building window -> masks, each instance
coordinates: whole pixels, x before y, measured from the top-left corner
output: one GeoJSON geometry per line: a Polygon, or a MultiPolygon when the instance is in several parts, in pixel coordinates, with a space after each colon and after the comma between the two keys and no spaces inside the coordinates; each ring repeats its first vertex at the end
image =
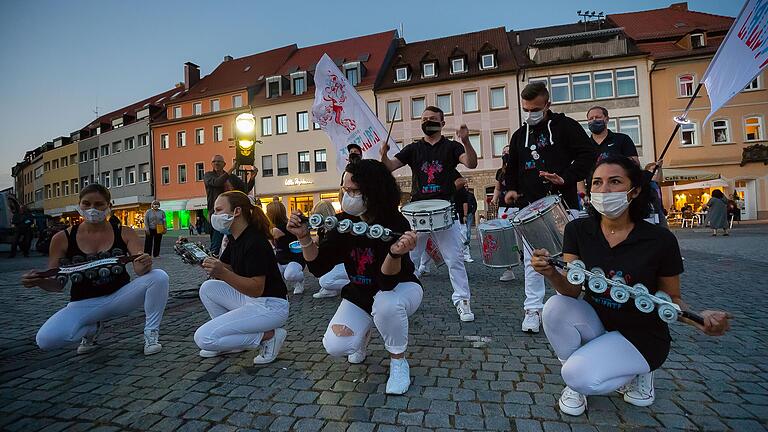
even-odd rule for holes
{"type": "Polygon", "coordinates": [[[51,185],[46,185],[44,186],[45,190],[45,199],[50,199],[52,198],[51,191],[51,185]]]}
{"type": "Polygon", "coordinates": [[[764,139],[763,126],[763,118],[760,116],[751,116],[744,119],[745,141],[756,141],[764,139]]]}
{"type": "Polygon", "coordinates": [[[149,144],[148,139],[148,134],[140,134],[138,137],[138,146],[141,147],[146,146],[149,144]]]}
{"type": "Polygon", "coordinates": [[[131,166],[126,168],[126,184],[128,185],[132,185],[136,183],[136,171],[135,166],[131,166]]]}
{"type": "Polygon", "coordinates": [[[613,71],[601,71],[593,73],[594,81],[594,87],[595,99],[602,99],[611,98],[614,96],[613,81],[613,71]]]}
{"type": "Polygon", "coordinates": [[[98,158],[98,148],[93,148],[89,150],[90,154],[89,160],[97,160],[98,158]]]}
{"type": "Polygon", "coordinates": [[[505,87],[490,88],[490,109],[502,109],[507,108],[506,91],[505,87]]]}
{"type": "Polygon", "coordinates": [[[696,123],[691,123],[687,124],[682,124],[680,129],[681,135],[681,146],[694,146],[698,145],[697,128],[696,123]]]}
{"type": "Polygon", "coordinates": [[[177,119],[182,117],[182,107],[180,106],[176,106],[173,108],[174,118],[177,119]]]}
{"type": "Polygon", "coordinates": [[[288,130],[287,117],[288,116],[284,114],[282,115],[277,115],[276,117],[277,129],[277,133],[278,135],[282,134],[286,134],[288,130]]]}
{"type": "Polygon", "coordinates": [[[588,72],[587,74],[582,74],[572,75],[571,79],[572,81],[572,101],[579,101],[588,100],[592,99],[591,76],[588,72]]]}
{"type": "Polygon", "coordinates": [[[310,155],[309,151],[302,151],[298,153],[298,173],[310,173],[310,155]]]}
{"type": "Polygon", "coordinates": [[[262,176],[265,177],[270,177],[274,175],[273,168],[273,156],[271,155],[264,155],[266,156],[262,156],[262,176]]]}
{"type": "Polygon", "coordinates": [[[79,181],[76,179],[72,179],[71,181],[71,185],[73,193],[74,194],[78,194],[79,192],[79,181]]]}
{"type": "Polygon", "coordinates": [[[65,155],[65,157],[62,157],[60,161],[60,165],[61,167],[65,167],[68,166],[68,159],[65,155]]]}
{"type": "Polygon", "coordinates": [[[101,157],[109,156],[110,152],[110,146],[108,145],[102,145],[101,148],[101,157]]]}
{"type": "Polygon", "coordinates": [[[281,77],[273,77],[267,79],[267,98],[275,98],[280,96],[281,90],[281,77]]]}
{"type": "Polygon", "coordinates": [[[101,182],[104,187],[109,188],[111,187],[111,173],[109,172],[103,172],[102,175],[101,182]]]}
{"type": "Polygon", "coordinates": [[[306,80],[305,76],[298,76],[293,78],[293,94],[298,95],[304,94],[306,91],[306,80]]]}
{"type": "Polygon", "coordinates": [[[212,99],[210,102],[211,108],[211,112],[218,112],[220,109],[220,101],[217,99],[212,99]]]}
{"type": "Polygon", "coordinates": [[[491,53],[492,54],[485,54],[481,56],[481,63],[480,65],[481,69],[491,69],[496,67],[495,60],[495,55],[491,53]]]}
{"type": "Polygon", "coordinates": [[[122,187],[123,184],[122,169],[118,169],[113,171],[114,182],[114,186],[117,187],[122,187]]]}
{"type": "Polygon", "coordinates": [[[277,167],[278,173],[277,171],[278,176],[283,176],[289,174],[288,161],[288,153],[277,154],[277,167]]]}
{"type": "Polygon", "coordinates": [[[396,82],[403,82],[408,80],[408,68],[406,67],[398,67],[396,70],[396,82]]]}
{"type": "Polygon", "coordinates": [[[726,143],[730,142],[729,120],[724,119],[716,120],[712,122],[713,128],[713,141],[715,144],[726,143]]]}
{"type": "Polygon", "coordinates": [[[213,127],[214,142],[222,142],[223,140],[223,126],[219,125],[213,127]]]}
{"type": "Polygon", "coordinates": [[[193,104],[193,114],[196,115],[201,115],[202,113],[202,104],[201,102],[197,102],[193,104]]]}
{"type": "Polygon", "coordinates": [[[426,106],[425,99],[424,97],[411,98],[411,119],[417,119],[421,118],[421,114],[422,114],[426,106]]]}
{"type": "Polygon", "coordinates": [[[52,170],[55,170],[59,168],[59,161],[60,160],[56,159],[52,161],[52,170]]]}
{"type": "Polygon", "coordinates": [[[306,112],[298,112],[297,115],[297,131],[301,132],[304,131],[308,131],[309,129],[309,116],[308,112],[304,111],[306,112]]]}
{"type": "Polygon", "coordinates": [[[620,69],[616,70],[616,85],[617,97],[637,96],[636,81],[636,75],[635,68],[629,68],[627,69],[620,69]]]}
{"type": "Polygon", "coordinates": [[[623,133],[629,136],[632,140],[635,146],[641,146],[640,123],[639,117],[628,117],[624,118],[618,118],[618,128],[619,132],[623,133]]]}
{"type": "Polygon", "coordinates": [[[760,89],[760,83],[759,81],[760,77],[758,76],[752,81],[747,85],[743,91],[747,91],[758,90],[760,89]]]}
{"type": "Polygon", "coordinates": [[[345,66],[345,75],[348,82],[353,86],[357,86],[360,81],[360,72],[358,64],[354,64],[353,66],[345,66]]]}
{"type": "Polygon", "coordinates": [[[388,101],[386,107],[387,121],[389,122],[402,120],[402,116],[400,103],[399,99],[395,101],[388,101]]]}
{"type": "Polygon", "coordinates": [[[70,193],[70,183],[67,181],[62,181],[63,192],[63,196],[68,196],[70,193]]]}
{"type": "Polygon", "coordinates": [[[186,167],[185,163],[177,166],[178,176],[178,183],[186,183],[187,179],[186,167]]]}
{"type": "Polygon", "coordinates": [[[170,180],[169,167],[162,167],[161,170],[161,174],[162,184],[169,184],[170,180]]]}
{"type": "Polygon", "coordinates": [[[436,75],[436,69],[435,64],[434,62],[430,62],[428,63],[424,63],[422,66],[422,76],[425,78],[435,77],[436,75]]]}
{"type": "Polygon", "coordinates": [[[199,128],[195,130],[195,143],[198,144],[203,144],[204,142],[204,129],[200,128],[199,128]]]}
{"type": "Polygon", "coordinates": [[[272,118],[270,117],[265,117],[261,118],[261,124],[262,136],[268,136],[272,135],[272,118]]]}
{"type": "Polygon", "coordinates": [[[452,94],[443,94],[441,95],[437,95],[436,100],[437,106],[447,115],[453,113],[452,108],[452,94]]]}
{"type": "Polygon", "coordinates": [[[169,138],[168,134],[162,134],[160,138],[161,138],[160,143],[160,148],[163,149],[168,149],[169,147],[169,138]]]}
{"type": "Polygon", "coordinates": [[[493,141],[492,146],[493,144],[493,156],[498,157],[502,156],[504,147],[509,144],[508,133],[507,131],[497,131],[492,134],[493,141]]]}
{"type": "Polygon", "coordinates": [[[118,141],[112,143],[112,153],[120,153],[122,150],[122,142],[118,141]]]}
{"type": "Polygon", "coordinates": [[[325,149],[314,150],[315,164],[315,172],[323,172],[327,171],[327,153],[325,149]]]}
{"type": "Polygon", "coordinates": [[[234,108],[239,108],[243,106],[243,104],[242,95],[236,95],[232,96],[232,103],[234,108]]]}
{"type": "Polygon", "coordinates": [[[180,147],[185,147],[186,145],[186,132],[184,131],[181,131],[177,132],[177,146],[180,147]]]}
{"type": "Polygon", "coordinates": [[[139,164],[140,180],[142,182],[149,182],[150,178],[149,163],[139,164]]]}
{"type": "Polygon", "coordinates": [[[196,163],[195,164],[195,180],[198,182],[203,181],[205,173],[205,169],[204,164],[203,162],[198,162],[196,163]]]}
{"type": "Polygon", "coordinates": [[[471,112],[475,112],[479,111],[478,94],[476,90],[470,91],[463,91],[463,112],[467,113],[471,112]]]}
{"type": "Polygon", "coordinates": [[[135,147],[135,141],[133,137],[128,137],[130,138],[126,138],[124,142],[124,146],[125,150],[133,150],[135,147]]]}
{"type": "Polygon", "coordinates": [[[481,139],[480,134],[476,133],[474,134],[469,134],[468,139],[469,137],[469,140],[476,152],[478,157],[482,159],[482,150],[481,139]]]}
{"type": "Polygon", "coordinates": [[[467,72],[466,71],[464,58],[455,58],[451,60],[451,73],[454,74],[467,72]]]}
{"type": "Polygon", "coordinates": [[[61,195],[61,188],[59,183],[57,182],[58,183],[54,183],[54,197],[60,197],[61,195]]]}
{"type": "Polygon", "coordinates": [[[88,160],[88,155],[87,151],[81,151],[79,154],[79,162],[82,163],[87,162],[88,160]]]}
{"type": "Polygon", "coordinates": [[[75,154],[71,154],[69,158],[69,165],[73,165],[77,163],[77,155],[75,154]]]}
{"type": "Polygon", "coordinates": [[[705,38],[704,34],[700,33],[694,33],[696,34],[691,34],[690,39],[691,37],[691,46],[693,49],[698,48],[704,47],[705,45],[705,38]]]}
{"type": "Polygon", "coordinates": [[[685,74],[678,77],[678,95],[681,97],[690,97],[693,95],[694,87],[694,78],[692,74],[685,74]]]}
{"type": "Polygon", "coordinates": [[[569,76],[565,75],[563,76],[557,76],[551,77],[550,82],[551,88],[550,90],[552,103],[559,103],[570,102],[570,95],[569,76]]]}

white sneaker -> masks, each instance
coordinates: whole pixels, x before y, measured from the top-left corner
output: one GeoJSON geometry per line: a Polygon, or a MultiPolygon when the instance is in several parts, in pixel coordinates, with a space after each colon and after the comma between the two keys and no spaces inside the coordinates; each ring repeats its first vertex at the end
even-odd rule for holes
{"type": "Polygon", "coordinates": [[[217,357],[222,355],[238,353],[245,351],[244,349],[234,349],[232,350],[221,351],[205,350],[200,350],[199,353],[200,357],[206,358],[210,358],[217,357]]]}
{"type": "Polygon", "coordinates": [[[641,407],[646,407],[652,405],[655,400],[655,392],[653,380],[653,371],[648,373],[636,376],[631,382],[624,386],[624,390],[623,397],[626,403],[641,407]]]}
{"type": "Polygon", "coordinates": [[[144,355],[150,355],[155,354],[161,351],[162,346],[159,342],[159,330],[144,330],[144,355]]]}
{"type": "Polygon", "coordinates": [[[302,281],[298,281],[293,284],[293,294],[298,295],[298,294],[302,294],[304,291],[304,282],[302,281]]]}
{"type": "Polygon", "coordinates": [[[410,371],[408,362],[404,357],[399,359],[390,359],[390,366],[389,377],[386,386],[386,394],[401,395],[408,391],[410,384],[410,371]]]}
{"type": "Polygon", "coordinates": [[[468,256],[464,258],[465,263],[472,263],[475,261],[470,257],[472,256],[468,256]]]}
{"type": "Polygon", "coordinates": [[[507,268],[500,277],[499,280],[502,281],[511,281],[516,279],[516,277],[512,269],[513,268],[507,268]]]}
{"type": "Polygon", "coordinates": [[[538,310],[532,309],[530,310],[526,310],[524,319],[522,323],[522,331],[525,332],[535,333],[539,333],[541,324],[540,311],[538,310]]]}
{"type": "Polygon", "coordinates": [[[99,348],[96,342],[96,340],[102,329],[102,324],[99,320],[97,323],[97,328],[94,334],[84,336],[81,340],[81,342],[77,349],[77,354],[86,354],[94,351],[99,348]]]}
{"type": "Polygon", "coordinates": [[[475,317],[471,310],[469,300],[461,300],[455,304],[458,313],[461,321],[465,322],[469,322],[474,321],[475,317]]]}
{"type": "Polygon", "coordinates": [[[313,298],[317,299],[334,297],[339,295],[340,293],[339,291],[327,290],[325,288],[321,288],[317,293],[313,294],[313,298]]]}
{"type": "Polygon", "coordinates": [[[260,354],[254,358],[253,363],[255,365],[261,365],[273,362],[276,358],[287,336],[287,331],[281,327],[274,330],[274,337],[266,341],[261,344],[262,350],[260,354]]]}
{"type": "Polygon", "coordinates": [[[578,416],[584,413],[586,409],[587,403],[586,397],[566,386],[562,392],[558,402],[560,410],[567,415],[578,416]]]}
{"type": "Polygon", "coordinates": [[[367,355],[367,347],[370,341],[371,335],[371,331],[369,330],[364,339],[361,348],[357,351],[351,354],[347,357],[349,364],[358,364],[363,363],[367,355]]]}

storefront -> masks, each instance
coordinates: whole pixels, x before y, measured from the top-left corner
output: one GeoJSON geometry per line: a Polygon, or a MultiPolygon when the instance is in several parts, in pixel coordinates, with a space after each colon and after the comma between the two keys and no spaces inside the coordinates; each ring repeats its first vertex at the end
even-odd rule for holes
{"type": "Polygon", "coordinates": [[[112,212],[113,215],[118,218],[122,225],[136,229],[144,229],[144,216],[146,212],[151,206],[148,204],[135,204],[128,206],[117,206],[113,207],[112,212]]]}
{"type": "Polygon", "coordinates": [[[703,207],[711,199],[713,190],[719,190],[730,198],[732,194],[727,191],[728,184],[725,180],[719,179],[701,182],[697,182],[683,185],[674,185],[672,188],[674,193],[673,197],[674,201],[672,205],[675,211],[680,211],[686,206],[691,208],[695,212],[701,212],[703,207]]]}
{"type": "Polygon", "coordinates": [[[288,212],[290,212],[298,210],[305,214],[311,213],[315,205],[322,200],[327,200],[331,202],[337,212],[341,211],[341,207],[339,199],[339,193],[336,189],[335,191],[311,192],[296,194],[295,195],[271,196],[264,195],[256,197],[261,203],[262,209],[266,212],[266,206],[271,202],[276,200],[281,202],[285,205],[288,212]]]}

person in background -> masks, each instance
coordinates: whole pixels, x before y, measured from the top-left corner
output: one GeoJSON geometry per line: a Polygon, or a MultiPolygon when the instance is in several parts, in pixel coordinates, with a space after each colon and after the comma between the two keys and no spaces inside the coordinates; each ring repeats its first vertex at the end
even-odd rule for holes
{"type": "MultiPolygon", "coordinates": [[[[505,182],[504,184],[505,170],[510,159],[509,152],[510,148],[507,144],[502,151],[502,167],[496,171],[495,177],[496,181],[492,198],[490,204],[498,207],[497,217],[508,219],[510,223],[515,211],[519,210],[519,206],[514,202],[506,203],[505,199],[505,182]]],[[[516,277],[512,267],[507,267],[498,280],[503,282],[515,280],[516,277]]]]}
{"type": "Polygon", "coordinates": [[[304,290],[304,275],[303,270],[306,264],[301,253],[295,253],[290,250],[289,245],[298,239],[293,234],[286,229],[288,221],[287,211],[284,205],[278,201],[273,201],[267,205],[267,209],[266,213],[273,226],[271,229],[271,234],[274,240],[275,253],[280,271],[285,281],[289,283],[293,289],[293,294],[302,294],[304,290]]]}
{"type": "Polygon", "coordinates": [[[155,200],[151,203],[151,207],[145,213],[144,217],[146,234],[144,244],[144,252],[148,254],[152,254],[153,257],[159,257],[161,242],[164,231],[165,233],[166,219],[165,212],[161,210],[159,201],[155,200]]]}
{"type": "Polygon", "coordinates": [[[622,133],[614,132],[608,129],[608,124],[610,120],[608,110],[601,106],[594,106],[587,111],[587,115],[588,127],[591,133],[591,141],[596,147],[599,155],[619,155],[624,156],[632,160],[639,165],[640,164],[638,154],[633,140],[627,135],[622,133]]]}
{"type": "Polygon", "coordinates": [[[348,163],[354,163],[362,159],[362,155],[363,155],[361,147],[358,144],[352,143],[347,145],[348,155],[348,163]]]}
{"type": "Polygon", "coordinates": [[[468,230],[469,202],[468,195],[470,194],[466,188],[468,182],[466,178],[459,176],[455,181],[455,186],[456,190],[453,201],[456,212],[459,218],[459,222],[463,241],[462,245],[463,257],[465,263],[470,263],[474,262],[471,256],[469,245],[469,239],[471,236],[471,231],[468,230]]]}
{"type": "MultiPolygon", "coordinates": [[[[239,167],[236,163],[228,172],[224,170],[226,163],[222,155],[218,154],[213,156],[212,161],[212,170],[204,174],[203,181],[205,186],[207,199],[207,207],[209,215],[213,215],[213,206],[216,199],[221,193],[231,190],[238,190],[246,194],[253,188],[258,170],[254,167],[251,178],[247,183],[235,174],[239,167]]],[[[222,234],[211,229],[211,251],[214,255],[218,255],[221,251],[221,242],[223,238],[222,234]]]]}
{"type": "MultiPolygon", "coordinates": [[[[339,295],[343,287],[349,283],[350,281],[343,263],[338,263],[332,270],[318,278],[320,289],[317,293],[313,294],[313,298],[317,299],[334,297],[339,295]]],[[[322,200],[315,205],[312,211],[313,214],[321,214],[324,218],[330,216],[336,216],[336,212],[331,202],[327,200],[322,200]]],[[[326,236],[325,228],[321,227],[317,229],[318,242],[322,243],[326,236]]]]}
{"type": "Polygon", "coordinates": [[[723,236],[729,236],[728,229],[729,225],[727,217],[727,202],[723,193],[721,190],[716,189],[712,193],[711,197],[704,207],[707,211],[706,219],[709,225],[713,230],[712,236],[717,236],[717,229],[723,229],[723,236]]]}
{"type": "Polygon", "coordinates": [[[30,249],[32,237],[32,227],[34,224],[34,217],[27,207],[22,205],[12,218],[12,226],[15,230],[11,247],[11,252],[8,258],[15,258],[17,247],[20,249],[24,257],[28,257],[30,249]]]}
{"type": "Polygon", "coordinates": [[[198,235],[202,235],[203,233],[203,225],[204,227],[203,219],[202,217],[198,215],[195,222],[195,227],[198,235]]]}

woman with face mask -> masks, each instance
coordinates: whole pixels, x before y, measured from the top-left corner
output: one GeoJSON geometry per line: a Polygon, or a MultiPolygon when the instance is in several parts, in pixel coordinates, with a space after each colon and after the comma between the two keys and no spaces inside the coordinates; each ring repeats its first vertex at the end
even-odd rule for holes
{"type": "MultiPolygon", "coordinates": [[[[669,352],[671,339],[668,327],[655,312],[645,313],[638,310],[632,301],[621,304],[612,300],[609,289],[600,294],[585,288],[583,299],[579,299],[583,286],[570,284],[562,273],[548,262],[549,252],[540,248],[533,253],[532,266],[548,280],[558,293],[546,302],[543,312],[543,326],[547,337],[562,364],[561,375],[566,384],[559,401],[559,407],[565,414],[580,415],[586,410],[586,396],[620,392],[627,403],[638,406],[650,406],[654,401],[653,371],[662,366],[669,352]]],[[[680,281],[683,265],[677,240],[670,231],[643,220],[648,206],[648,192],[643,184],[640,166],[624,156],[608,156],[598,161],[590,180],[591,209],[589,218],[576,219],[566,225],[563,246],[563,259],[567,262],[582,260],[588,270],[599,266],[609,278],[621,277],[628,286],[643,283],[652,295],[662,290],[684,310],[689,309],[681,297],[680,281]]],[[[708,335],[723,335],[729,328],[727,312],[705,310],[699,313],[704,319],[704,326],[684,319],[708,335]]]]}
{"type": "Polygon", "coordinates": [[[410,230],[409,222],[397,211],[401,193],[396,182],[383,163],[368,158],[346,166],[343,183],[342,213],[337,217],[355,222],[364,221],[370,225],[379,224],[396,232],[406,233],[397,240],[384,241],[330,230],[319,244],[313,241],[300,212],[293,212],[287,228],[298,237],[310,271],[317,277],[327,273],[340,263],[344,263],[350,282],[342,288],[342,300],[324,335],[323,345],[331,356],[347,356],[349,363],[361,363],[365,360],[372,325],[376,326],[390,355],[390,372],[386,387],[386,394],[403,394],[408,390],[410,383],[409,366],[405,356],[408,344],[409,317],[418,309],[422,299],[422,288],[414,273],[414,266],[407,253],[416,246],[416,234],[410,230]]]}
{"type": "Polygon", "coordinates": [[[298,239],[285,228],[288,222],[287,210],[284,205],[278,201],[272,201],[267,206],[267,216],[273,226],[271,232],[275,249],[275,253],[281,273],[284,279],[293,289],[293,294],[302,294],[304,290],[304,275],[303,271],[305,263],[301,253],[295,253],[290,250],[289,245],[298,239]]]}
{"type": "MultiPolygon", "coordinates": [[[[71,262],[118,249],[124,254],[131,255],[141,254],[133,261],[133,268],[138,277],[132,281],[126,270],[116,275],[113,271],[108,277],[100,275],[93,279],[83,278],[81,282],[71,283],[69,303],[46,321],[37,334],[36,340],[39,347],[46,350],[62,347],[81,341],[76,353],[81,354],[89,353],[97,348],[96,341],[103,321],[127,315],[143,307],[146,315],[144,330],[144,355],[160,353],[159,328],[168,296],[169,284],[168,275],[162,270],[152,268],[152,258],[142,251],[141,240],[131,227],[118,227],[109,223],[111,197],[109,190],[99,184],[90,184],[80,191],[79,212],[84,221],[54,235],[51,241],[48,265],[49,269],[59,267],[61,260],[71,262]]],[[[65,288],[54,278],[41,278],[38,271],[29,271],[21,279],[25,287],[39,287],[46,291],[60,292],[65,288]]]]}
{"type": "Polygon", "coordinates": [[[146,233],[145,232],[144,252],[151,255],[156,258],[159,257],[161,242],[164,231],[165,233],[166,219],[165,212],[161,210],[159,201],[155,200],[151,203],[151,207],[145,212],[144,221],[146,233]]]}
{"type": "Polygon", "coordinates": [[[212,318],[195,332],[194,339],[200,350],[200,356],[206,358],[253,349],[262,350],[253,360],[254,365],[268,364],[275,360],[288,334],[283,326],[287,320],[289,309],[286,286],[281,275],[271,244],[270,222],[259,206],[254,205],[247,195],[239,191],[228,191],[219,195],[214,204],[214,213],[211,217],[212,227],[226,236],[229,242],[219,258],[206,258],[201,265],[212,278],[203,283],[199,291],[200,299],[212,318]]]}

